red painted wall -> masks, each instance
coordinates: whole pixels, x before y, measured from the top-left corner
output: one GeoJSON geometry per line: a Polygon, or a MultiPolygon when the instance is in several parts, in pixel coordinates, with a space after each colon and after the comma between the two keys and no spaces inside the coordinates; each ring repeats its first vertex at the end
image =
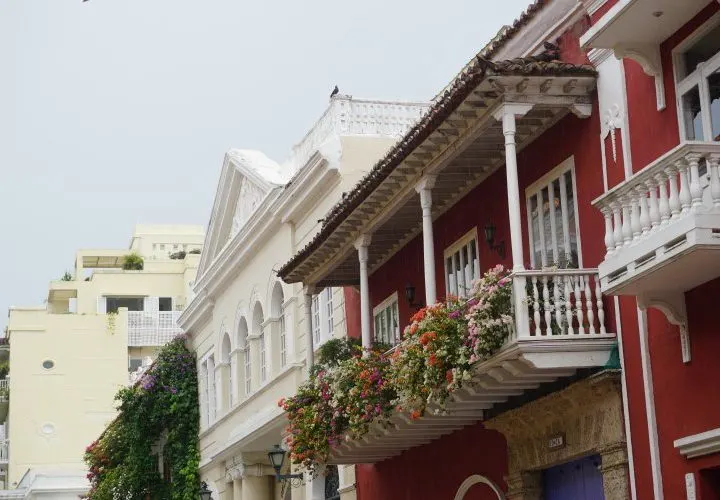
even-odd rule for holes
{"type": "Polygon", "coordinates": [[[692,354],[692,361],[687,365],[682,363],[679,331],[678,327],[668,324],[662,313],[650,310],[648,316],[649,338],[653,376],[662,473],[666,498],[684,498],[684,475],[688,472],[697,472],[703,468],[720,466],[720,454],[699,459],[685,460],[673,446],[674,440],[720,427],[720,397],[718,365],[718,355],[720,351],[720,324],[717,319],[717,307],[720,302],[720,278],[687,292],[686,299],[692,354]]]}
{"type": "MultiPolygon", "coordinates": [[[[358,465],[356,479],[358,498],[362,500],[408,500],[431,499],[452,499],[462,482],[470,476],[476,474],[485,476],[506,491],[506,486],[503,478],[507,471],[507,457],[505,438],[499,432],[486,430],[480,424],[463,429],[419,448],[411,449],[394,458],[372,465],[358,465]]],[[[468,491],[465,500],[496,500],[497,496],[486,487],[478,485],[468,491]]]]}
{"type": "Polygon", "coordinates": [[[666,108],[662,111],[657,110],[654,79],[648,76],[635,61],[624,59],[627,90],[628,114],[633,170],[637,172],[679,143],[679,128],[677,115],[676,100],[672,61],[672,50],[720,8],[717,2],[713,1],[693,19],[661,45],[661,53],[666,101],[666,108]]]}
{"type": "Polygon", "coordinates": [[[343,288],[345,316],[347,336],[351,338],[361,339],[361,325],[360,302],[360,291],[353,287],[348,286],[343,288]]]}

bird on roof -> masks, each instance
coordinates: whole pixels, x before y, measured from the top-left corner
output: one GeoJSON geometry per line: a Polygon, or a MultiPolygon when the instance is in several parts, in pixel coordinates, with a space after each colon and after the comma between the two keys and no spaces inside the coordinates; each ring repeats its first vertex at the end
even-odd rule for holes
{"type": "Polygon", "coordinates": [[[336,84],[330,95],[330,98],[332,98],[336,96],[339,92],[339,89],[337,85],[336,84]]]}

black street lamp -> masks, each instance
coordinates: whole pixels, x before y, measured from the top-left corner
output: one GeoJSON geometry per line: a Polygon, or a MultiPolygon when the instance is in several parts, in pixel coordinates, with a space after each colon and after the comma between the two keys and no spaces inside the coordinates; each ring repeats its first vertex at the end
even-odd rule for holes
{"type": "Polygon", "coordinates": [[[281,472],[287,452],[278,445],[275,445],[268,453],[269,460],[275,471],[275,477],[278,482],[285,482],[290,481],[291,485],[300,484],[303,478],[303,473],[295,474],[281,474],[281,472]]]}
{"type": "Polygon", "coordinates": [[[199,500],[212,500],[212,493],[207,484],[205,481],[203,481],[200,488],[199,495],[199,500]]]}

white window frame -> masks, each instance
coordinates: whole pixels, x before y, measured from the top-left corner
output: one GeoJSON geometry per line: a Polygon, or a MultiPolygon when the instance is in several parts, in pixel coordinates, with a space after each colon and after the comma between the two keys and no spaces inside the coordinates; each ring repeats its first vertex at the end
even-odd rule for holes
{"type": "Polygon", "coordinates": [[[312,324],[313,338],[316,345],[319,345],[321,340],[321,326],[322,324],[320,318],[321,309],[320,304],[320,294],[314,294],[312,297],[312,324]]]}
{"type": "MultiPolygon", "coordinates": [[[[398,292],[396,291],[373,308],[373,329],[374,333],[373,338],[375,342],[389,340],[390,345],[396,345],[400,339],[400,328],[398,294],[398,292]],[[382,315],[384,315],[389,308],[393,308],[396,324],[394,328],[395,331],[388,335],[388,339],[378,337],[379,332],[377,326],[378,318],[382,315]]],[[[391,319],[393,315],[391,311],[391,319]]]]}
{"type": "Polygon", "coordinates": [[[251,352],[249,338],[249,334],[244,337],[243,356],[244,370],[245,386],[245,390],[246,396],[252,394],[252,367],[251,352]]]}
{"type": "Polygon", "coordinates": [[[260,369],[260,381],[263,385],[267,380],[267,351],[265,343],[265,334],[264,329],[261,325],[258,339],[259,345],[260,369]]]}
{"type": "Polygon", "coordinates": [[[327,287],[323,292],[325,296],[325,308],[326,314],[325,321],[327,329],[325,333],[328,338],[332,337],[334,333],[334,320],[333,297],[333,287],[327,287]]]}
{"type": "Polygon", "coordinates": [[[334,336],[334,307],[333,296],[335,289],[331,287],[327,287],[312,296],[312,314],[311,316],[314,347],[318,347],[334,336]]]}
{"type": "Polygon", "coordinates": [[[287,336],[285,318],[285,304],[281,305],[280,315],[278,319],[279,338],[280,348],[280,364],[283,369],[287,364],[287,336]]]}
{"type": "MultiPolygon", "coordinates": [[[[466,297],[470,292],[472,288],[472,282],[480,277],[480,268],[479,247],[477,227],[474,227],[444,250],[443,257],[443,265],[444,271],[446,296],[466,297]],[[470,283],[465,283],[467,277],[463,271],[462,275],[463,281],[462,286],[464,290],[461,294],[460,285],[455,275],[455,281],[451,283],[447,262],[449,257],[453,259],[453,275],[456,274],[455,266],[456,262],[454,256],[457,254],[462,255],[461,251],[464,247],[468,247],[468,256],[470,253],[470,244],[473,240],[475,244],[475,258],[478,265],[472,267],[471,272],[470,283]]],[[[461,269],[465,270],[465,265],[461,262],[461,269]]]]}
{"type": "Polygon", "coordinates": [[[684,141],[688,140],[682,104],[682,96],[697,85],[700,97],[701,117],[703,137],[694,140],[712,142],[714,139],[712,135],[712,117],[709,107],[710,99],[709,88],[707,82],[707,77],[716,71],[720,70],[720,51],[707,61],[702,63],[691,73],[681,78],[680,74],[684,66],[683,54],[720,24],[720,12],[713,16],[672,49],[673,72],[676,95],[676,101],[680,140],[684,141]]]}
{"type": "Polygon", "coordinates": [[[216,421],[218,415],[217,400],[217,393],[215,371],[217,366],[215,362],[214,354],[209,354],[205,360],[205,364],[207,377],[208,403],[208,424],[211,425],[216,421]],[[212,368],[209,366],[212,360],[212,368]]]}
{"type": "MultiPolygon", "coordinates": [[[[537,263],[535,257],[535,243],[533,235],[531,202],[532,198],[539,194],[558,179],[565,179],[565,174],[570,172],[573,194],[573,206],[575,217],[575,229],[578,258],[578,267],[583,268],[582,246],[580,232],[580,218],[578,210],[578,194],[575,170],[574,157],[570,156],[539,179],[525,189],[526,200],[527,226],[530,258],[532,269],[539,269],[546,265],[555,265],[549,262],[545,253],[544,231],[539,231],[541,251],[541,258],[545,262],[537,263]]],[[[569,246],[569,221],[567,221],[568,227],[568,243],[553,241],[554,254],[557,255],[561,244],[569,246]]],[[[563,203],[562,188],[563,182],[561,180],[561,208],[563,203]]],[[[565,225],[565,216],[560,224],[565,225]]],[[[541,216],[539,223],[544,222],[541,216]]]]}

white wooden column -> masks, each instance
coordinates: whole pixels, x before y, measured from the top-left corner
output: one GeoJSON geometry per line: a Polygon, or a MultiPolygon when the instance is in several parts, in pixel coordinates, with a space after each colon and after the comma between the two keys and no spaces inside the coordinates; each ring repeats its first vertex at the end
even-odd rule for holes
{"type": "Polygon", "coordinates": [[[423,233],[424,284],[425,282],[425,304],[430,305],[436,303],[436,280],[433,229],[432,212],[432,195],[431,191],[435,184],[437,177],[436,175],[425,175],[418,183],[415,188],[419,194],[422,208],[423,233]]]}
{"type": "Polygon", "coordinates": [[[517,169],[516,138],[516,117],[522,117],[532,108],[532,104],[510,103],[505,103],[495,112],[494,117],[502,123],[505,140],[505,155],[509,219],[513,265],[513,271],[519,271],[524,270],[523,243],[520,203],[520,196],[517,169]]]}
{"type": "Polygon", "coordinates": [[[371,317],[369,290],[368,262],[369,246],[371,239],[371,235],[365,233],[359,237],[355,243],[355,247],[358,251],[358,255],[360,268],[361,321],[361,329],[362,347],[369,350],[372,346],[371,317]]]}
{"type": "Polygon", "coordinates": [[[314,344],[312,322],[312,299],[316,289],[312,286],[305,286],[303,290],[304,296],[304,318],[305,326],[306,348],[306,371],[309,378],[311,369],[314,364],[314,344]]]}

